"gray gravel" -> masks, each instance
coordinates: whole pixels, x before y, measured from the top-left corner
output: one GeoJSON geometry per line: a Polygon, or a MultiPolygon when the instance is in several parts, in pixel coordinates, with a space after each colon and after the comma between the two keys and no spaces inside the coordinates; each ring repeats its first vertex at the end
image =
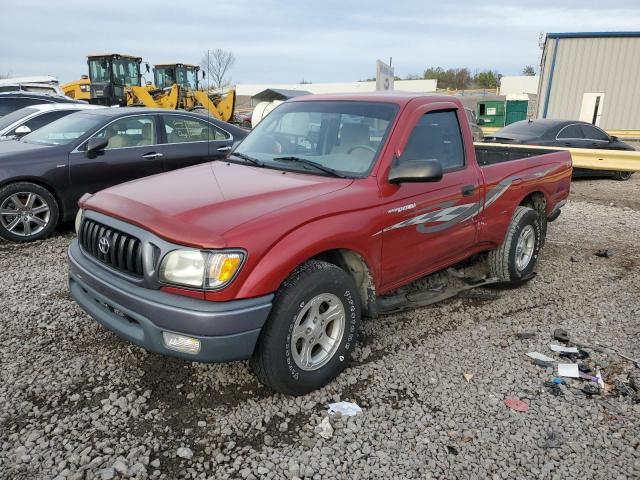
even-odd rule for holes
{"type": "Polygon", "coordinates": [[[551,228],[536,280],[516,290],[478,290],[440,305],[367,322],[351,368],[325,389],[298,399],[273,394],[258,384],[245,363],[209,366],[160,357],[123,342],[87,317],[67,294],[65,250],[72,236],[68,227],[49,240],[28,246],[0,245],[0,479],[233,478],[640,478],[640,405],[638,369],[612,352],[590,350],[589,364],[600,367],[612,391],[591,397],[580,391],[582,380],[572,380],[555,395],[543,383],[553,377],[553,369],[536,366],[524,355],[533,349],[558,359],[547,347],[554,329],[563,328],[584,343],[614,346],[634,358],[640,357],[640,241],[640,206],[630,195],[640,187],[640,174],[626,184],[605,180],[575,182],[572,202],[551,228]],[[364,410],[357,418],[329,418],[333,432],[327,440],[318,434],[329,403],[340,400],[356,401],[364,410]],[[525,414],[506,409],[504,399],[513,396],[526,401],[530,408],[525,414]],[[595,257],[594,251],[608,248],[611,258],[595,257]],[[468,383],[462,374],[474,374],[468,383]]]}

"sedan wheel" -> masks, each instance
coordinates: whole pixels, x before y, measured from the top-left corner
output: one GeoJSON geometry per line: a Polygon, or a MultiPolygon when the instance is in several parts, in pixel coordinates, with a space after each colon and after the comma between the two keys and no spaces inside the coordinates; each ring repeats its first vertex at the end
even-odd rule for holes
{"type": "Polygon", "coordinates": [[[54,197],[45,189],[39,185],[28,183],[19,183],[6,186],[0,190],[0,236],[8,240],[16,242],[27,242],[37,240],[45,237],[52,232],[58,222],[58,207],[54,197]]]}

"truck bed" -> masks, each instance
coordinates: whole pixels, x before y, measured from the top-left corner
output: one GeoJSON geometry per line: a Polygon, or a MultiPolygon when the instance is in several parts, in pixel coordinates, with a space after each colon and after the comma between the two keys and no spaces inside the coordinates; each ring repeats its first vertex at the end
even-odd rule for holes
{"type": "Polygon", "coordinates": [[[478,164],[482,167],[510,161],[522,159],[556,152],[562,150],[555,150],[532,147],[520,147],[494,146],[490,144],[482,145],[475,144],[475,151],[478,164]]]}

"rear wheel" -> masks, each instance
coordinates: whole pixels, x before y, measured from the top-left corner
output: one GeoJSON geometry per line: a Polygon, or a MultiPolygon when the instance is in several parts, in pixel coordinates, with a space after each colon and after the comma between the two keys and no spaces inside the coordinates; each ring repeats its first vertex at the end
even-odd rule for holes
{"type": "Polygon", "coordinates": [[[513,216],[502,244],[496,249],[489,252],[488,263],[491,275],[506,283],[516,283],[530,276],[536,266],[542,241],[542,230],[538,212],[528,207],[518,206],[513,216]]]}
{"type": "Polygon", "coordinates": [[[613,179],[620,181],[628,181],[631,177],[633,173],[633,172],[622,171],[618,171],[613,174],[613,179]]]}
{"type": "Polygon", "coordinates": [[[53,195],[47,190],[39,185],[28,182],[21,182],[8,185],[0,189],[0,237],[10,241],[21,243],[35,241],[46,237],[51,234],[57,225],[59,214],[59,207],[53,195]]]}
{"type": "Polygon", "coordinates": [[[292,395],[301,395],[322,387],[331,381],[345,368],[354,345],[361,314],[360,303],[355,285],[347,273],[333,264],[312,260],[298,267],[284,283],[276,294],[272,312],[261,334],[251,362],[252,368],[260,381],[275,391],[292,395]]]}

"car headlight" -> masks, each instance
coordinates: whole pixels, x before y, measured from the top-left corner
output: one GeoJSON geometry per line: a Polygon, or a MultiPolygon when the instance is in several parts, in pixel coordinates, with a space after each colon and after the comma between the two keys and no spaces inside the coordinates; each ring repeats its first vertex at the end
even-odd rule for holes
{"type": "Polygon", "coordinates": [[[226,251],[215,252],[192,250],[174,250],[166,255],[161,264],[159,272],[159,278],[161,282],[197,288],[214,289],[222,287],[230,282],[241,267],[244,257],[243,253],[236,251],[226,251]]]}
{"type": "Polygon", "coordinates": [[[83,214],[83,209],[79,209],[75,218],[75,231],[77,235],[78,233],[81,225],[83,214]]]}

